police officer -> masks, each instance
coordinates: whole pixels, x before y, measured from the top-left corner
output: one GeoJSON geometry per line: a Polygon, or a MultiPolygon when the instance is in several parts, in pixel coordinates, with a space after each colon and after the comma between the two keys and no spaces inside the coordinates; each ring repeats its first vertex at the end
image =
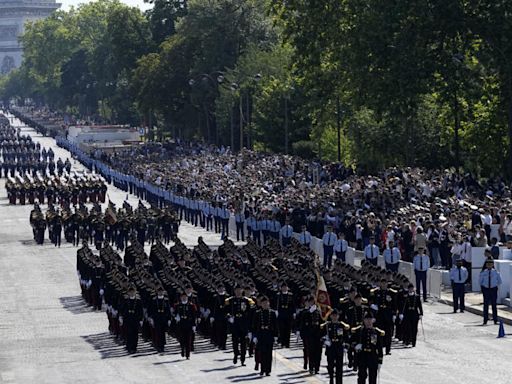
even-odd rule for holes
{"type": "Polygon", "coordinates": [[[375,243],[375,237],[371,235],[370,239],[370,243],[365,247],[364,253],[365,259],[369,262],[374,265],[377,265],[378,262],[379,250],[378,246],[375,243]]]}
{"type": "Polygon", "coordinates": [[[384,250],[383,254],[385,261],[386,269],[394,272],[398,272],[399,263],[401,258],[401,254],[399,248],[395,247],[394,242],[393,240],[389,240],[388,245],[389,243],[389,247],[384,250]]]}
{"type": "Polygon", "coordinates": [[[486,269],[480,273],[479,280],[482,291],[484,301],[483,306],[483,317],[484,315],[483,325],[487,325],[488,319],[489,305],[491,305],[492,309],[494,324],[498,324],[497,307],[497,296],[498,288],[502,283],[502,279],[500,274],[494,267],[494,263],[493,259],[487,259],[485,265],[486,265],[486,269]]]}
{"type": "Polygon", "coordinates": [[[331,268],[332,264],[332,259],[334,250],[334,246],[337,240],[337,236],[333,231],[332,225],[327,227],[327,232],[323,235],[322,239],[323,247],[323,264],[324,268],[331,268]]]}
{"type": "Polygon", "coordinates": [[[453,295],[453,312],[456,313],[460,306],[460,312],[463,313],[465,308],[465,283],[468,277],[468,273],[467,269],[462,265],[463,261],[460,257],[456,261],[456,266],[453,266],[450,271],[450,278],[452,287],[453,295]]]}
{"type": "Polygon", "coordinates": [[[416,280],[416,285],[417,293],[420,294],[420,284],[422,289],[424,303],[427,301],[427,292],[426,288],[427,280],[427,272],[430,267],[430,260],[429,256],[425,252],[425,248],[419,246],[418,253],[414,256],[413,261],[414,268],[416,280]]]}
{"type": "Polygon", "coordinates": [[[311,241],[311,237],[312,239],[310,232],[305,228],[307,228],[306,225],[302,225],[301,227],[301,231],[299,235],[299,243],[308,248],[310,248],[311,241]]]}
{"type": "Polygon", "coordinates": [[[288,218],[285,221],[285,225],[282,227],[280,231],[281,243],[283,247],[286,247],[290,245],[293,234],[293,228],[290,224],[290,222],[288,218]]]}

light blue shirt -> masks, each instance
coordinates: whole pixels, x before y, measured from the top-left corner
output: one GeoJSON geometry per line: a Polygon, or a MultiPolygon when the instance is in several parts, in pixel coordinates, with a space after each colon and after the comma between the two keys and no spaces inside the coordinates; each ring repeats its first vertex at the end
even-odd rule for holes
{"type": "Polygon", "coordinates": [[[427,271],[430,267],[430,259],[428,255],[424,254],[420,255],[421,254],[418,254],[414,257],[413,262],[415,271],[427,271]]]}
{"type": "Polygon", "coordinates": [[[486,288],[494,288],[502,284],[502,281],[501,276],[498,271],[497,272],[494,268],[492,269],[487,269],[481,272],[479,277],[480,283],[480,285],[486,288]],[[490,286],[489,283],[489,274],[490,276],[490,286]]]}
{"type": "Polygon", "coordinates": [[[466,268],[461,266],[460,268],[456,267],[457,266],[451,268],[450,273],[450,280],[455,283],[465,283],[468,277],[468,272],[466,268]]]}
{"type": "Polygon", "coordinates": [[[334,246],[336,241],[337,241],[337,236],[335,233],[331,232],[328,232],[324,234],[322,239],[324,247],[325,246],[334,246]]]}
{"type": "Polygon", "coordinates": [[[280,233],[281,231],[281,236],[284,238],[290,238],[293,234],[293,227],[290,225],[286,225],[282,227],[280,233]]]}
{"type": "Polygon", "coordinates": [[[386,263],[389,264],[395,264],[399,262],[401,258],[401,254],[399,249],[396,247],[391,248],[393,249],[387,248],[385,249],[383,253],[384,258],[386,263]]]}
{"type": "Polygon", "coordinates": [[[373,244],[374,245],[371,244],[367,245],[364,251],[365,258],[368,259],[374,259],[378,257],[379,255],[379,249],[377,245],[373,244]]]}

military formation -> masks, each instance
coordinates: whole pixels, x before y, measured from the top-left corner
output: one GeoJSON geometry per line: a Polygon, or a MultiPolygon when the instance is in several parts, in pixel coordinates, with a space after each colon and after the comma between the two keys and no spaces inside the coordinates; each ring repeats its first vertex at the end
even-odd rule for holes
{"type": "Polygon", "coordinates": [[[254,357],[254,367],[262,376],[271,374],[273,348],[277,345],[287,349],[294,334],[302,340],[304,369],[313,374],[319,374],[323,350],[326,354],[329,377],[332,383],[342,383],[344,363],[359,374],[359,383],[375,383],[384,355],[390,355],[393,338],[412,348],[416,345],[418,324],[423,314],[421,300],[406,277],[363,261],[359,270],[337,259],[330,270],[320,268],[316,254],[293,239],[287,248],[272,239],[262,248],[250,239],[245,246],[237,247],[229,238],[217,249],[210,249],[200,237],[196,247],[188,249],[177,237],[170,248],[158,239],[152,246],[148,255],[133,233],[123,256],[106,241],[98,251],[93,250],[86,241],[77,253],[77,268],[82,295],[87,302],[97,310],[106,309],[109,331],[117,339],[125,343],[128,352],[136,353],[139,335],[151,343],[157,351],[163,352],[169,336],[175,338],[180,344],[182,357],[189,359],[193,351],[196,334],[209,339],[218,349],[225,350],[230,333],[233,352],[233,364],[246,364],[248,358],[254,357]],[[329,298],[328,305],[319,299],[319,279],[324,279],[329,298]]]}
{"type": "MultiPolygon", "coordinates": [[[[231,209],[221,201],[202,206],[157,195],[150,208],[140,201],[135,209],[126,201],[118,208],[110,202],[105,210],[100,205],[108,199],[105,179],[93,174],[76,174],[68,166],[42,169],[31,167],[7,173],[6,187],[11,204],[35,204],[29,218],[36,242],[43,245],[48,228],[48,238],[58,248],[62,238],[78,247],[76,266],[82,297],[94,310],[106,310],[109,332],[132,353],[136,352],[140,338],[150,342],[158,352],[164,352],[169,338],[175,338],[180,346],[182,358],[189,359],[193,353],[197,337],[206,338],[221,351],[232,347],[233,364],[247,365],[248,359],[253,359],[255,369],[263,376],[271,375],[274,347],[291,348],[294,340],[300,341],[303,352],[303,369],[314,375],[320,373],[323,351],[327,359],[327,369],[331,383],[342,383],[344,365],[358,373],[358,383],[376,383],[384,355],[390,354],[393,341],[415,347],[419,323],[423,314],[421,300],[405,276],[363,260],[361,268],[355,268],[337,257],[331,265],[321,267],[318,257],[310,247],[311,237],[292,238],[291,217],[263,217],[268,225],[260,227],[251,221],[245,238],[242,215],[243,203],[231,209]],[[224,244],[213,250],[199,237],[197,247],[189,250],[177,236],[181,219],[223,234],[224,244]],[[237,235],[248,242],[243,246],[237,246],[227,238],[229,217],[233,211],[240,216],[237,235]],[[144,247],[146,243],[152,244],[148,255],[144,247]],[[40,206],[46,203],[48,207],[44,212],[40,206]]],[[[31,148],[35,154],[32,158],[42,162],[51,150],[43,152],[28,136],[23,137],[6,123],[2,151],[4,161],[13,149],[11,142],[19,143],[14,152],[24,152],[21,148],[31,148]]]]}
{"type": "Polygon", "coordinates": [[[93,245],[99,250],[105,243],[111,244],[121,251],[125,249],[131,235],[143,245],[146,241],[153,243],[160,238],[166,245],[176,238],[179,227],[179,220],[173,210],[169,208],[163,208],[147,207],[140,202],[138,207],[134,209],[126,200],[121,208],[116,208],[115,204],[110,202],[104,211],[99,203],[95,200],[91,208],[81,201],[72,208],[68,203],[62,207],[57,207],[50,202],[47,210],[44,214],[38,203],[30,213],[30,222],[33,229],[34,238],[37,244],[44,244],[45,231],[48,227],[48,238],[56,246],[60,246],[62,234],[67,242],[77,246],[84,241],[93,245]]]}

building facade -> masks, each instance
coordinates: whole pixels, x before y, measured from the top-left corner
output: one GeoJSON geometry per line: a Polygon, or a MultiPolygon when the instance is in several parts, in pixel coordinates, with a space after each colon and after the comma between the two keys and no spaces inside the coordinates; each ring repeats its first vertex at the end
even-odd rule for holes
{"type": "Polygon", "coordinates": [[[21,63],[23,54],[23,49],[19,41],[19,37],[23,32],[26,21],[34,21],[46,17],[61,6],[54,0],[0,0],[0,74],[5,74],[14,68],[19,67],[21,63]]]}

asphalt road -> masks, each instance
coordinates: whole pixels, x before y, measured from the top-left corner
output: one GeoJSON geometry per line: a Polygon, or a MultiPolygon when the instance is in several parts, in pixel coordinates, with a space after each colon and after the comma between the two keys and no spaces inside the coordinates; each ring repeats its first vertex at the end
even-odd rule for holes
{"type": "MultiPolygon", "coordinates": [[[[256,381],[268,383],[311,383],[328,382],[324,356],[320,375],[311,376],[302,370],[302,352],[299,344],[294,343],[291,349],[279,349],[275,354],[272,377],[262,378],[253,370],[253,360],[249,359],[246,367],[233,366],[231,351],[217,351],[205,340],[199,338],[196,351],[188,362],[181,358],[176,340],[170,340],[165,353],[158,354],[147,344],[141,342],[138,354],[127,355],[123,347],[115,342],[108,333],[106,315],[87,308],[81,299],[75,268],[76,249],[67,243],[58,249],[48,243],[39,247],[33,241],[28,219],[31,206],[10,206],[7,201],[4,178],[0,181],[0,383],[52,383],[140,383],[159,382],[186,383],[238,383],[256,381]]],[[[436,383],[443,384],[480,384],[484,383],[503,384],[511,382],[512,334],[507,338],[497,339],[498,326],[481,327],[481,317],[469,313],[453,315],[449,306],[437,303],[429,303],[425,305],[424,338],[420,329],[418,346],[413,349],[396,345],[391,356],[385,358],[380,377],[380,384],[436,383]]],[[[196,245],[198,236],[203,236],[207,244],[214,246],[220,244],[219,237],[183,223],[179,235],[188,246],[196,245]]],[[[68,153],[57,147],[52,139],[38,137],[31,129],[22,129],[33,135],[45,145],[53,147],[57,157],[69,157],[68,153]]],[[[109,186],[109,197],[117,203],[121,203],[127,194],[109,186]]],[[[356,376],[347,370],[343,383],[356,384],[356,376]]],[[[135,198],[131,195],[129,202],[136,204],[135,198]]],[[[75,169],[82,169],[79,164],[74,164],[75,169]]]]}

